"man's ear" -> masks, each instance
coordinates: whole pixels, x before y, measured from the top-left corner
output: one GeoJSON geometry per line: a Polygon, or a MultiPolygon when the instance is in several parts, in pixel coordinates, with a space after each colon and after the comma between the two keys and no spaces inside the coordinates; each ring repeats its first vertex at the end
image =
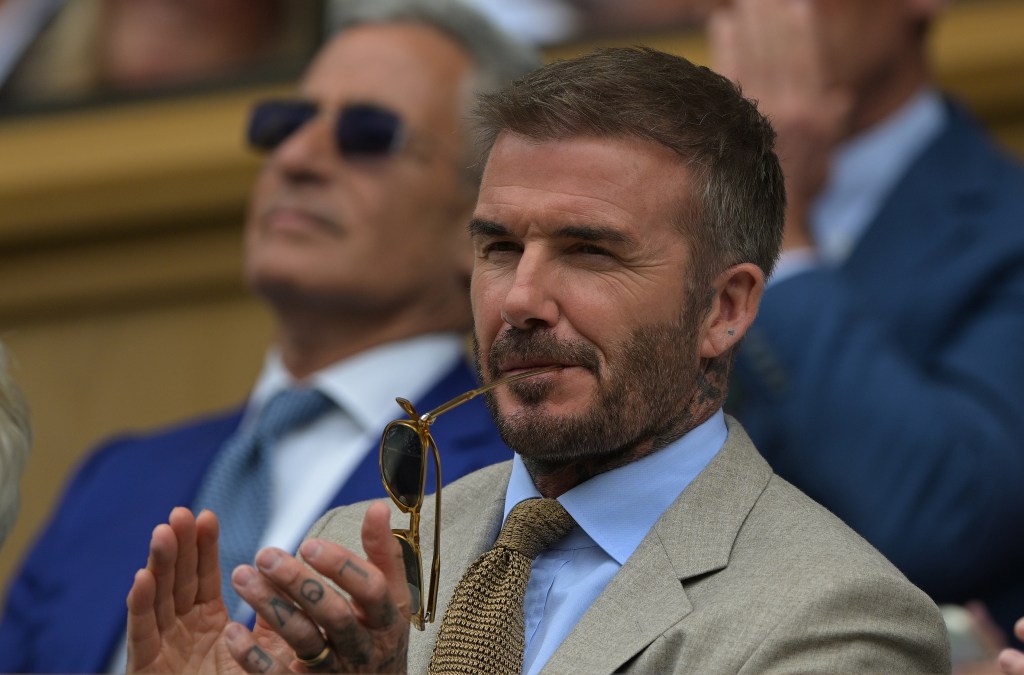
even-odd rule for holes
{"type": "Polygon", "coordinates": [[[738,343],[753,322],[764,290],[764,275],[760,267],[752,263],[743,263],[731,267],[720,274],[713,283],[714,294],[710,309],[703,322],[700,343],[700,357],[705,358],[714,358],[726,352],[738,343]]]}

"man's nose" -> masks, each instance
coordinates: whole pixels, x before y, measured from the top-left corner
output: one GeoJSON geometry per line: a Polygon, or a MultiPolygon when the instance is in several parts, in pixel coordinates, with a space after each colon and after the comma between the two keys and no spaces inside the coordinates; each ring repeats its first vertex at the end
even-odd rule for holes
{"type": "Polygon", "coordinates": [[[559,315],[556,281],[553,277],[552,264],[541,250],[528,248],[520,258],[514,274],[514,279],[502,303],[501,316],[504,322],[519,329],[553,327],[558,321],[559,315]]]}
{"type": "Polygon", "coordinates": [[[332,127],[326,115],[320,114],[299,127],[278,145],[268,159],[268,167],[278,170],[286,177],[292,180],[306,181],[322,179],[326,176],[333,162],[341,161],[335,149],[332,127]]]}

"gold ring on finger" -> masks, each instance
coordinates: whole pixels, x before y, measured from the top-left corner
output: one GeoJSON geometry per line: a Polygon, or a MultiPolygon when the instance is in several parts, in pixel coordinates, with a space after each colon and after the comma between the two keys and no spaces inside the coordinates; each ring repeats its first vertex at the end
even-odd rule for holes
{"type": "Polygon", "coordinates": [[[326,644],[320,653],[313,657],[308,659],[300,657],[298,654],[295,655],[297,660],[305,666],[309,668],[315,668],[326,662],[331,657],[331,651],[328,644],[326,644]]]}

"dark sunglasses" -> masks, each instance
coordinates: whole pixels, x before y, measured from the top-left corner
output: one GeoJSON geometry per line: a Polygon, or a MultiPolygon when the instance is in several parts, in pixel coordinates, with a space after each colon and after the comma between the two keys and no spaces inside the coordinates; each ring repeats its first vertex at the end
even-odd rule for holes
{"type": "Polygon", "coordinates": [[[411,622],[418,630],[423,630],[426,622],[432,622],[435,615],[438,577],[439,573],[441,480],[441,470],[437,446],[428,428],[438,416],[478,395],[504,384],[561,368],[561,366],[551,366],[505,377],[480,388],[469,391],[420,416],[409,401],[402,398],[395,399],[411,419],[390,422],[383,432],[380,450],[380,468],[385,489],[401,512],[410,514],[409,529],[393,529],[392,533],[401,544],[406,575],[412,597],[411,622]],[[422,601],[423,591],[422,557],[420,543],[420,511],[425,493],[428,453],[434,460],[436,485],[433,555],[426,607],[422,601]]]}
{"type": "MultiPolygon", "coordinates": [[[[379,157],[393,154],[401,148],[404,138],[404,129],[401,118],[395,112],[374,104],[360,103],[344,106],[339,110],[333,130],[335,144],[340,154],[346,157],[379,157]]],[[[266,151],[273,150],[292,134],[320,113],[315,103],[299,100],[271,100],[257,103],[251,111],[247,133],[247,141],[255,148],[266,151]]]]}

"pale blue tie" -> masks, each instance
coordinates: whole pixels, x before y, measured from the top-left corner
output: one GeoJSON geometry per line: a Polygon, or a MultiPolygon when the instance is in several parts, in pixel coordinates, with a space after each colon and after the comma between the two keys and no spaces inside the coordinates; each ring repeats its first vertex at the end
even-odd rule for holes
{"type": "Polygon", "coordinates": [[[318,390],[300,388],[281,391],[269,401],[254,424],[231,437],[213,462],[200,488],[195,504],[197,514],[202,509],[212,510],[218,517],[220,524],[219,550],[224,601],[232,618],[248,615],[249,611],[234,590],[230,582],[231,571],[239,564],[251,564],[269,520],[272,488],[271,472],[274,444],[286,433],[309,424],[332,407],[334,402],[318,390]]]}

